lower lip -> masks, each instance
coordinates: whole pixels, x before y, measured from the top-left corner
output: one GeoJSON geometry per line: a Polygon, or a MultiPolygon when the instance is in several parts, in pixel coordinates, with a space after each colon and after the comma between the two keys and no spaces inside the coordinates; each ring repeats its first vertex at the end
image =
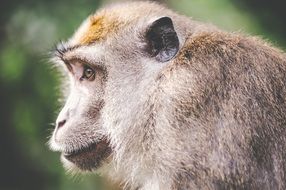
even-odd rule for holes
{"type": "Polygon", "coordinates": [[[64,153],[64,157],[68,160],[73,163],[81,169],[84,170],[91,170],[96,168],[100,166],[103,160],[104,161],[111,153],[111,149],[107,140],[101,140],[101,141],[94,143],[83,149],[69,153],[64,153]]]}

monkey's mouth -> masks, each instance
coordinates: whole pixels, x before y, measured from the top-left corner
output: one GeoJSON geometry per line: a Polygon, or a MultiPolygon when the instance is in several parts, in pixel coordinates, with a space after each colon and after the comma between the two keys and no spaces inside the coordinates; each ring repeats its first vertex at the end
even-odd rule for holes
{"type": "Polygon", "coordinates": [[[92,144],[91,143],[88,147],[81,149],[77,150],[67,153],[63,153],[63,155],[66,159],[74,164],[80,169],[86,171],[86,170],[91,171],[99,167],[105,159],[110,156],[111,152],[112,152],[109,143],[106,139],[104,139],[92,144]]]}

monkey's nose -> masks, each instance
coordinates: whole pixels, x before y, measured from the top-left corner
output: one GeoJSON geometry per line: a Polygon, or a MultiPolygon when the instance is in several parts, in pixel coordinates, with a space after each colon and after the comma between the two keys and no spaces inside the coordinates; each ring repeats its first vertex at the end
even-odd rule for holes
{"type": "Polygon", "coordinates": [[[63,127],[66,122],[65,118],[64,120],[60,121],[57,123],[57,127],[58,129],[62,127],[63,127]]]}
{"type": "Polygon", "coordinates": [[[56,129],[58,129],[64,126],[69,119],[70,113],[69,109],[67,109],[64,107],[59,114],[57,119],[56,122],[56,129]]]}

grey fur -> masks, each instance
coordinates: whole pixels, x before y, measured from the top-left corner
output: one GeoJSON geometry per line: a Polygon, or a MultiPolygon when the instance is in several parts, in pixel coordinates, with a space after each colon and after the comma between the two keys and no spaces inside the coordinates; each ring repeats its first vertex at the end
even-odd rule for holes
{"type": "MultiPolygon", "coordinates": [[[[259,190],[276,189],[286,189],[286,101],[286,57],[284,53],[259,39],[238,34],[224,32],[214,27],[193,21],[154,3],[138,2],[117,5],[107,8],[107,12],[114,13],[115,17],[125,23],[113,34],[108,36],[102,41],[83,46],[71,53],[74,57],[82,59],[97,68],[99,63],[104,69],[99,71],[98,83],[86,84],[90,95],[79,98],[85,99],[72,109],[76,112],[73,122],[67,122],[65,134],[60,139],[61,147],[55,149],[62,152],[74,150],[97,141],[102,135],[108,138],[113,153],[106,164],[110,165],[109,171],[102,172],[113,179],[126,184],[126,188],[147,190],[148,189],[180,190],[193,189],[255,189],[259,190]],[[146,46],[145,31],[157,18],[171,17],[180,42],[180,49],[178,54],[168,62],[158,62],[144,51],[146,46]],[[97,51],[88,57],[85,52],[97,51]],[[103,102],[99,108],[99,102],[103,102]]],[[[66,45],[75,46],[75,36],[66,45]]]]}

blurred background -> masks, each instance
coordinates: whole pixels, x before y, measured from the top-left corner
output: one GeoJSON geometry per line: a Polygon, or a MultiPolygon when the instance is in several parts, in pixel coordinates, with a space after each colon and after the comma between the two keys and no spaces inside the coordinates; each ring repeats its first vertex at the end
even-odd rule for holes
{"type": "MultiPolygon", "coordinates": [[[[58,41],[67,39],[85,18],[99,7],[111,2],[110,0],[1,0],[0,15],[0,190],[97,190],[114,189],[109,182],[96,175],[80,176],[71,176],[66,174],[59,160],[59,154],[52,152],[48,149],[47,142],[53,128],[52,124],[55,120],[61,105],[57,102],[60,95],[58,91],[59,78],[52,68],[48,61],[48,53],[58,41]]],[[[190,16],[195,19],[214,24],[228,31],[238,31],[262,37],[285,51],[286,47],[286,19],[285,0],[202,0],[161,0],[161,2],[180,13],[190,16]]]]}

